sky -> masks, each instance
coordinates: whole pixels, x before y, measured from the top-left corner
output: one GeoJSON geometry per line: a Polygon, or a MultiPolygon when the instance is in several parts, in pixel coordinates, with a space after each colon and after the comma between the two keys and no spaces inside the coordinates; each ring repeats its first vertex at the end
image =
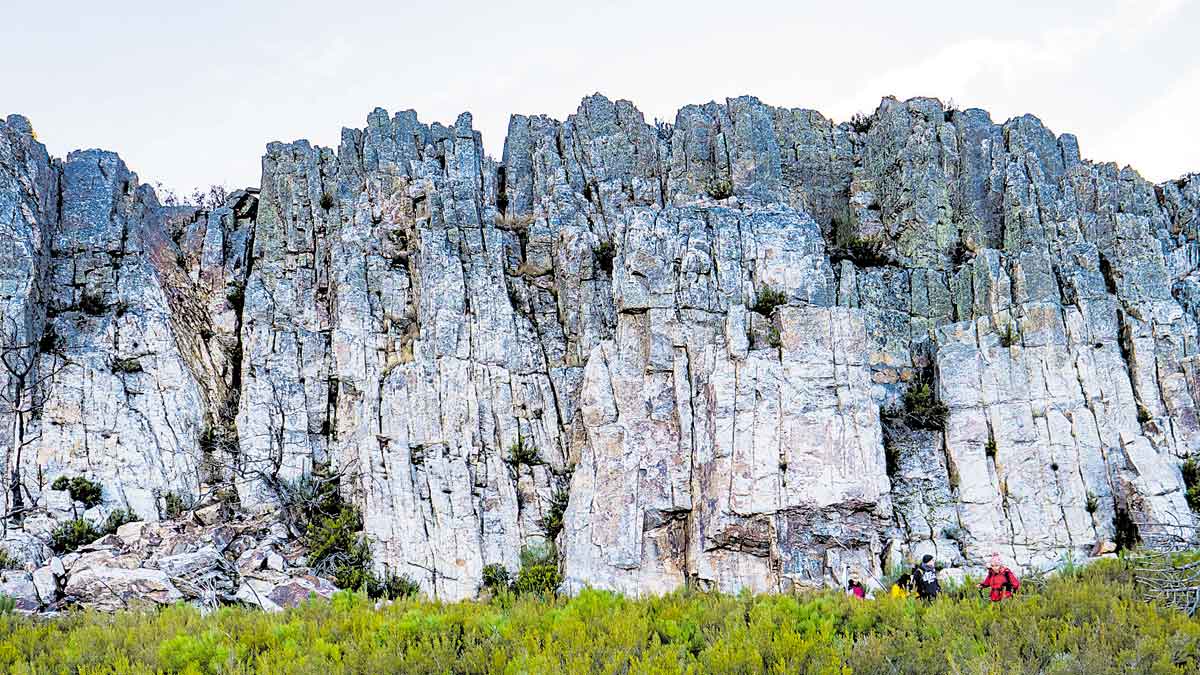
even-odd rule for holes
{"type": "Polygon", "coordinates": [[[233,188],[258,185],[261,155],[268,142],[300,139],[336,147],[342,127],[362,127],[372,109],[416,109],[422,121],[452,123],[461,111],[471,112],[489,153],[499,157],[510,114],[546,114],[562,120],[591,92],[633,101],[648,119],[672,121],[679,106],[749,94],[775,106],[813,108],[839,122],[875,109],[883,96],[935,96],[963,108],[984,107],[997,121],[1032,112],[1056,133],[1075,133],[1085,158],[1132,165],[1151,181],[1164,181],[1200,168],[1200,50],[1193,48],[1200,26],[1200,0],[993,1],[813,2],[803,1],[575,2],[323,1],[125,0],[119,4],[79,0],[43,0],[0,7],[0,115],[26,115],[52,154],[62,157],[72,149],[98,147],[117,151],[145,183],[162,183],[182,194],[214,183],[233,188]]]}

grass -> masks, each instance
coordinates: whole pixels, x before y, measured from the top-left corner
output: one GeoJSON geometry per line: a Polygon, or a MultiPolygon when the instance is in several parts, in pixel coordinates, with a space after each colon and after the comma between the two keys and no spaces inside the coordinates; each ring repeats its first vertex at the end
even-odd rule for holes
{"type": "Polygon", "coordinates": [[[407,598],[378,609],[362,594],[340,593],[330,601],[313,601],[277,615],[229,606],[202,617],[197,609],[179,605],[155,612],[108,615],[82,611],[49,621],[0,614],[0,671],[19,674],[46,673],[341,673],[870,673],[970,674],[1082,673],[1100,675],[1120,673],[1181,674],[1200,670],[1200,622],[1140,599],[1121,561],[1105,561],[1065,578],[1053,578],[1040,590],[997,605],[972,597],[923,603],[909,599],[856,600],[839,593],[761,596],[681,592],[637,600],[590,589],[573,598],[501,592],[490,602],[441,603],[407,598]]]}

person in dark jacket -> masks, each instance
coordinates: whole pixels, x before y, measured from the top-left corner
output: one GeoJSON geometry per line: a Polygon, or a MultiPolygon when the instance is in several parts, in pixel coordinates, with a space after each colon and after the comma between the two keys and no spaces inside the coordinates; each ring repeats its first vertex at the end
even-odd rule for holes
{"type": "Polygon", "coordinates": [[[919,598],[925,600],[933,600],[941,591],[933,556],[928,554],[923,556],[922,563],[914,567],[912,574],[912,580],[919,598]]]}
{"type": "Polygon", "coordinates": [[[999,553],[993,553],[988,566],[988,573],[984,581],[980,583],[980,588],[990,589],[989,595],[992,602],[999,602],[1009,598],[1019,589],[1020,583],[1017,577],[1010,569],[1003,565],[999,553]]]}

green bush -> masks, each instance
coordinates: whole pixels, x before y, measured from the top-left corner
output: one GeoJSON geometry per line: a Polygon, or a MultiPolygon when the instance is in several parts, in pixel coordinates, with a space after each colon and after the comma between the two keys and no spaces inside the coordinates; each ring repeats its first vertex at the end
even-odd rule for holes
{"type": "Polygon", "coordinates": [[[543,546],[529,546],[521,551],[521,566],[512,587],[517,594],[532,594],[544,596],[554,595],[563,580],[557,564],[557,555],[553,544],[547,544],[543,546]]]}
{"type": "Polygon", "coordinates": [[[80,518],[59,524],[51,531],[51,547],[55,552],[60,554],[73,551],[84,545],[89,544],[102,537],[103,533],[87,520],[80,518]]]}
{"type": "Polygon", "coordinates": [[[779,349],[782,344],[781,335],[779,329],[773,325],[768,334],[767,341],[769,346],[774,349],[779,349]]]}
{"type": "Polygon", "coordinates": [[[509,453],[506,461],[516,466],[524,465],[533,466],[542,463],[539,458],[537,449],[530,444],[526,443],[523,438],[519,437],[509,449],[509,453]]]}
{"type": "Polygon", "coordinates": [[[788,298],[785,293],[764,285],[759,291],[755,303],[752,308],[753,311],[762,315],[769,317],[773,314],[777,307],[782,306],[787,304],[788,298]]]}
{"type": "Polygon", "coordinates": [[[320,207],[324,210],[330,210],[336,203],[333,195],[329,192],[323,192],[319,201],[320,207]]]}
{"type": "Polygon", "coordinates": [[[887,416],[893,419],[898,419],[915,428],[933,430],[944,430],[948,412],[948,407],[937,399],[931,385],[925,381],[913,384],[904,394],[902,410],[888,412],[887,416]]]}
{"type": "Polygon", "coordinates": [[[482,588],[489,590],[494,594],[507,590],[510,586],[511,582],[511,578],[508,569],[502,565],[497,563],[493,563],[485,565],[482,571],[482,588]]]}
{"type": "Polygon", "coordinates": [[[773,595],[679,592],[636,600],[600,590],[585,590],[571,598],[535,595],[498,597],[493,603],[404,601],[377,609],[361,594],[339,593],[330,601],[313,601],[274,615],[242,607],[227,607],[204,615],[196,608],[178,604],[155,612],[68,613],[52,621],[14,615],[0,617],[0,672],[32,673],[317,673],[328,675],[347,673],[773,673],[949,675],[1119,674],[1180,675],[1200,672],[1200,622],[1141,598],[1121,560],[1092,564],[1071,579],[1053,577],[1037,592],[1020,591],[1014,599],[993,605],[969,591],[962,599],[945,597],[931,603],[885,597],[863,602],[837,591],[773,595]]]}
{"type": "Polygon", "coordinates": [[[382,598],[392,600],[415,597],[420,593],[420,587],[418,583],[406,575],[398,575],[386,570],[383,575],[371,575],[366,584],[366,591],[369,598],[376,599],[382,598]]]}
{"type": "Polygon", "coordinates": [[[16,601],[13,597],[0,593],[0,615],[5,615],[5,616],[13,614],[16,607],[16,601]]]}
{"type": "Polygon", "coordinates": [[[137,522],[141,519],[131,510],[122,508],[118,508],[113,510],[107,517],[102,528],[102,535],[113,534],[123,525],[133,522],[137,522]]]}
{"type": "Polygon", "coordinates": [[[321,516],[308,525],[305,540],[311,565],[319,572],[331,576],[340,589],[365,589],[373,579],[371,569],[371,556],[368,542],[360,533],[362,526],[361,516],[357,508],[346,505],[334,516],[321,516]]]}
{"type": "Polygon", "coordinates": [[[543,526],[547,537],[552,541],[556,539],[558,535],[562,530],[564,524],[563,519],[569,500],[569,491],[565,489],[558,489],[552,494],[546,514],[543,518],[543,526]]]}
{"type": "Polygon", "coordinates": [[[895,261],[888,252],[886,243],[882,237],[852,237],[842,245],[835,248],[830,251],[831,262],[837,262],[841,260],[849,260],[859,267],[866,268],[894,265],[895,261]]]}
{"type": "Polygon", "coordinates": [[[1181,468],[1186,491],[1186,500],[1190,508],[1194,511],[1200,512],[1200,464],[1195,457],[1190,457],[1183,464],[1181,468]]]}
{"type": "Polygon", "coordinates": [[[85,507],[90,508],[100,504],[102,497],[102,489],[101,485],[81,476],[70,478],[66,476],[60,476],[51,484],[51,489],[57,491],[68,491],[73,502],[81,502],[85,507]]]}
{"type": "Polygon", "coordinates": [[[729,179],[717,178],[708,182],[706,186],[706,191],[709,197],[715,200],[724,200],[734,195],[734,188],[733,184],[729,179]]]}
{"type": "Polygon", "coordinates": [[[167,518],[176,518],[186,513],[192,509],[195,503],[195,498],[189,493],[173,491],[163,494],[164,504],[164,512],[167,518]]]}

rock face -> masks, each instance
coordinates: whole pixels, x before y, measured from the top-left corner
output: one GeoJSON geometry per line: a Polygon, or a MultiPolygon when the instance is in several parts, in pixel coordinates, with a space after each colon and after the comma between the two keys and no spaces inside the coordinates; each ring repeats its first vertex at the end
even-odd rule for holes
{"type": "MultiPolygon", "coordinates": [[[[212,210],[164,206],[114,155],[90,150],[52,161],[23,118],[9,117],[0,132],[0,311],[5,319],[0,445],[5,461],[6,546],[37,563],[52,525],[80,514],[96,520],[119,506],[153,522],[165,513],[167,497],[235,488],[243,508],[270,514],[279,484],[319,469],[341,472],[343,490],[361,507],[377,565],[416,579],[429,594],[452,600],[475,595],[486,563],[516,569],[522,546],[553,536],[569,590],[589,585],[638,594],[686,586],[764,590],[841,581],[851,565],[877,577],[890,564],[928,552],[954,567],[977,568],[995,550],[1018,566],[1045,568],[1137,535],[1150,542],[1192,532],[1180,464],[1200,450],[1196,324],[1200,311],[1200,176],[1153,186],[1131,169],[1082,161],[1074,136],[1053,134],[1030,115],[996,125],[983,110],[947,110],[937,99],[884,100],[871,117],[838,125],[811,110],[771,108],[750,97],[682,108],[673,124],[649,125],[632,104],[595,95],[566,120],[513,116],[501,161],[487,157],[466,113],[450,127],[376,109],[363,129],[344,129],[337,151],[300,142],[267,146],[260,191],[240,191],[212,210]],[[50,483],[77,474],[104,485],[103,502],[86,512],[50,483]],[[903,411],[926,386],[947,409],[945,424],[923,424],[903,411]]],[[[126,585],[162,596],[202,589],[271,606],[325,587],[316,577],[285,577],[269,553],[253,557],[260,580],[242,581],[242,561],[219,548],[177,552],[126,585]]],[[[93,582],[77,572],[65,590],[93,582]]]]}

